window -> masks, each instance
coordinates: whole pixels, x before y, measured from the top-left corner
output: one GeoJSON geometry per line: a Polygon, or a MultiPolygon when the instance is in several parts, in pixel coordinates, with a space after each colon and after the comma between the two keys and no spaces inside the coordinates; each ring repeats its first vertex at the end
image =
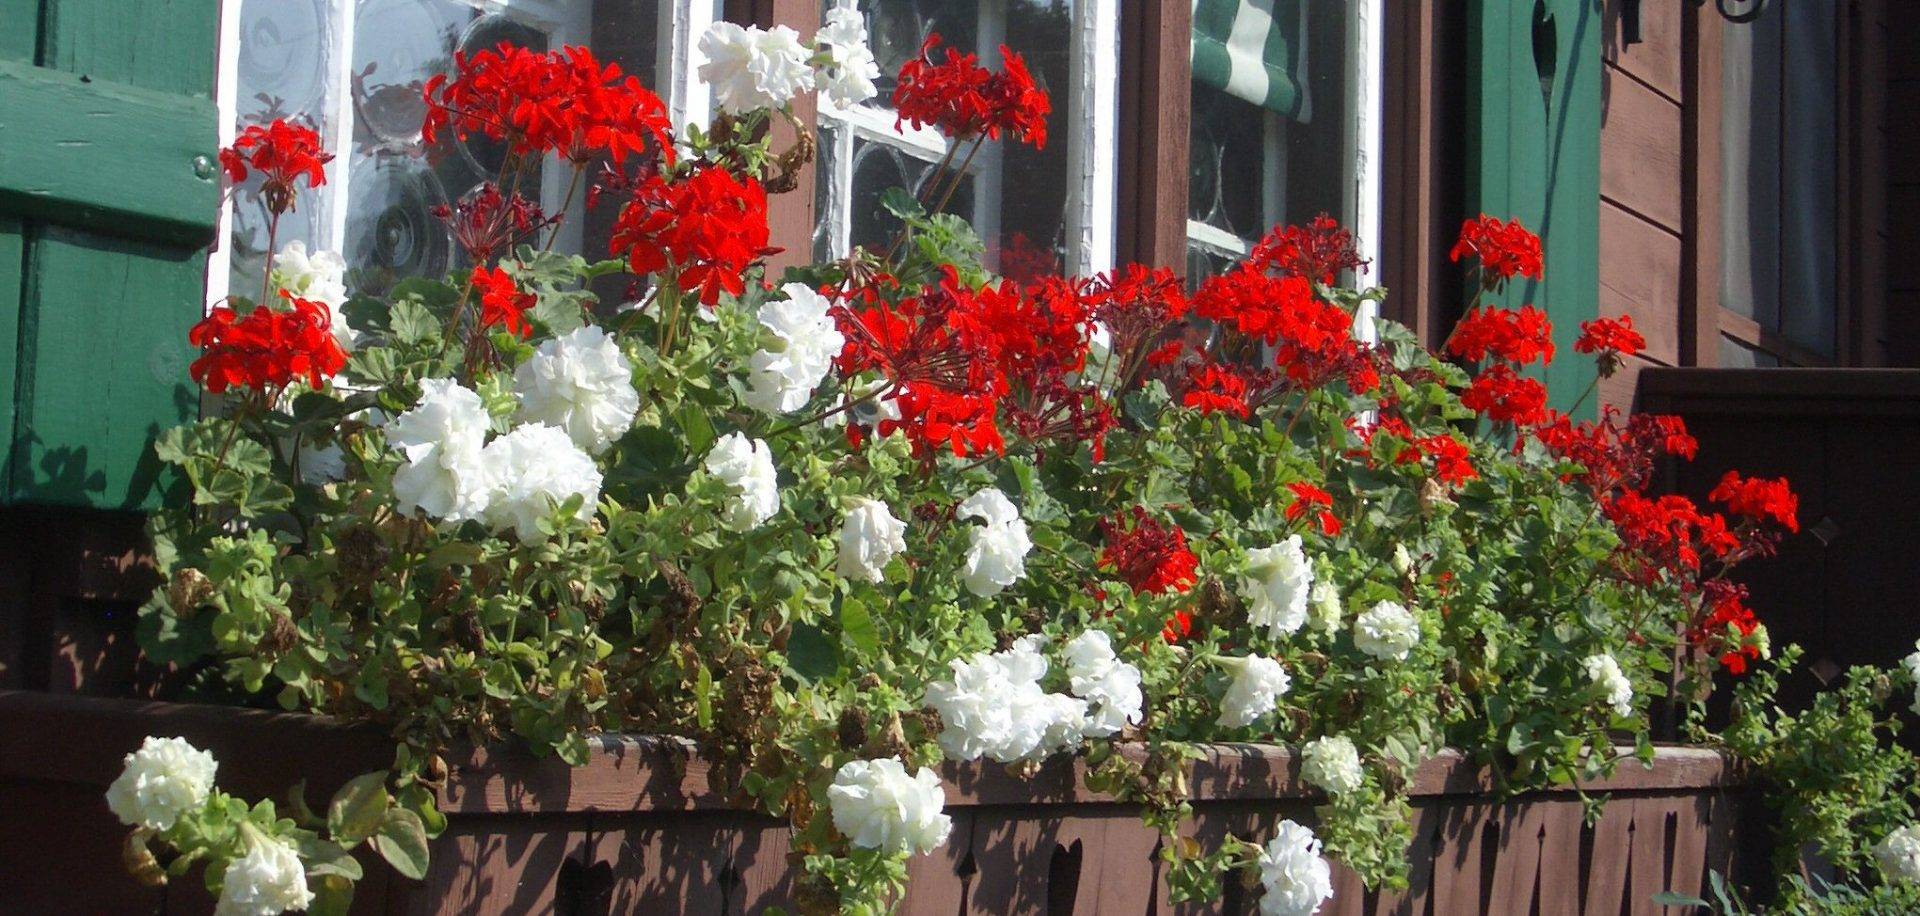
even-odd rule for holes
{"type": "Polygon", "coordinates": [[[1798,0],[1772,6],[1751,24],[1724,23],[1721,99],[1722,212],[1721,305],[1729,312],[1720,342],[1719,363],[1735,367],[1834,362],[1838,356],[1840,240],[1843,236],[1839,205],[1840,3],[1836,0],[1798,0]]]}
{"type": "MultiPolygon", "coordinates": [[[[378,294],[402,276],[441,274],[458,267],[459,254],[432,210],[459,199],[502,171],[503,150],[483,137],[447,141],[430,153],[419,140],[425,81],[450,69],[455,51],[470,52],[507,42],[538,49],[578,43],[640,78],[668,103],[676,123],[706,118],[706,95],[692,75],[692,41],[717,14],[714,0],[228,0],[222,11],[222,53],[218,98],[224,117],[222,143],[229,142],[238,125],[280,117],[299,118],[317,129],[335,157],[325,187],[302,192],[295,211],[283,216],[274,247],[295,241],[344,254],[351,290],[378,294]]],[[[209,272],[211,299],[233,291],[250,297],[259,286],[269,240],[256,181],[236,189],[209,272]]],[[[586,251],[604,245],[605,223],[580,219],[584,194],[568,195],[571,174],[534,163],[518,178],[521,191],[551,211],[566,205],[571,212],[558,247],[586,251]]]]}
{"type": "Polygon", "coordinates": [[[1187,273],[1190,283],[1230,268],[1272,225],[1302,224],[1324,211],[1354,229],[1365,256],[1377,256],[1379,210],[1381,11],[1379,0],[1328,3],[1303,0],[1194,0],[1187,228],[1187,273]]]}
{"type": "Polygon", "coordinates": [[[1117,90],[1116,0],[860,0],[871,44],[880,68],[879,95],[867,104],[843,110],[821,100],[813,252],[821,259],[843,256],[856,246],[884,250],[900,226],[880,205],[881,195],[894,186],[918,191],[949,153],[947,139],[932,129],[896,128],[889,102],[900,65],[916,56],[929,35],[939,34],[942,46],[979,54],[983,65],[998,68],[1000,44],[1023,56],[1036,81],[1051,94],[1054,108],[1047,145],[1039,150],[1013,143],[987,143],[971,161],[951,162],[968,175],[942,209],[971,219],[986,245],[988,266],[1012,277],[1102,269],[1112,262],[1114,146],[1117,90]]]}

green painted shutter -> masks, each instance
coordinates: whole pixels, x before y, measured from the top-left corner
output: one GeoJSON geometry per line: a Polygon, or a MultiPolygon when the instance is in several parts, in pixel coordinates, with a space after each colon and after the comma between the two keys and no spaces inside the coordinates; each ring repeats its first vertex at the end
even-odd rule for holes
{"type": "Polygon", "coordinates": [[[0,430],[9,440],[0,469],[0,502],[36,502],[111,508],[147,508],[158,498],[158,472],[148,446],[153,434],[198,413],[198,395],[187,379],[186,331],[201,313],[207,245],[214,235],[219,204],[215,107],[211,99],[219,0],[0,0],[0,192],[0,430]]]}
{"type": "MultiPolygon", "coordinates": [[[[1500,304],[1510,307],[1531,303],[1545,310],[1555,325],[1559,354],[1545,374],[1556,407],[1567,409],[1594,381],[1595,367],[1570,351],[1580,323],[1596,317],[1598,308],[1599,154],[1603,17],[1599,0],[1474,0],[1468,34],[1468,213],[1519,219],[1542,236],[1545,259],[1544,281],[1513,283],[1500,304]]],[[[1597,398],[1589,393],[1580,412],[1591,417],[1597,398]]]]}

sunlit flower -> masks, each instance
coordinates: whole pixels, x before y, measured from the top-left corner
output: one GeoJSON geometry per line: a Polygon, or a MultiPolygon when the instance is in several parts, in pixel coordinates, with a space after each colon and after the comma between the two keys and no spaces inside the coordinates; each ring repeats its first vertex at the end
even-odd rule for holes
{"type": "Polygon", "coordinates": [[[940,715],[943,727],[938,741],[948,757],[969,761],[983,756],[1005,763],[1040,759],[1079,742],[1085,727],[1085,702],[1066,695],[1048,693],[1039,685],[1049,666],[1040,650],[1045,638],[1035,635],[1020,639],[1004,653],[980,653],[950,662],[951,679],[929,685],[923,702],[940,715]]]}
{"type": "Polygon", "coordinates": [[[705,470],[734,491],[722,513],[723,524],[737,531],[751,530],[772,518],[780,509],[777,476],[770,448],[762,441],[749,438],[737,431],[718,439],[704,460],[705,470]]]}
{"type": "Polygon", "coordinates": [[[930,853],[946,842],[951,828],[951,818],[943,813],[944,794],[938,774],[925,766],[910,776],[898,758],[849,761],[838,770],[827,794],[834,827],[856,847],[881,850],[890,853],[930,853]]]}
{"type": "Polygon", "coordinates": [[[756,313],[762,328],[770,339],[770,345],[754,353],[749,360],[748,388],[743,398],[749,406],[770,414],[789,413],[806,406],[816,388],[828,374],[845,341],[829,311],[833,302],[805,283],[788,283],[782,288],[788,298],[764,302],[756,313]]]}
{"type": "Polygon", "coordinates": [[[516,418],[521,422],[543,423],[563,429],[576,445],[592,454],[601,454],[631,427],[640,400],[632,379],[632,366],[616,341],[596,326],[587,325],[544,343],[514,371],[514,388],[521,401],[516,418]]]}
{"type": "Polygon", "coordinates": [[[1339,794],[1356,790],[1364,783],[1364,775],[1356,745],[1346,736],[1325,736],[1309,742],[1303,747],[1301,774],[1307,782],[1331,794],[1339,794]]]}
{"type": "Polygon", "coordinates": [[[182,738],[148,736],[137,751],[125,755],[123,771],[107,789],[106,798],[109,809],[126,824],[158,831],[170,830],[180,816],[204,807],[212,789],[217,763],[210,753],[196,748],[182,738]]]}
{"type": "Polygon", "coordinates": [[[1107,632],[1088,629],[1062,646],[1071,692],[1087,702],[1086,719],[1082,731],[1088,737],[1104,737],[1119,733],[1129,725],[1139,724],[1143,715],[1142,674],[1136,665],[1118,661],[1107,632]]]}
{"type": "Polygon", "coordinates": [[[1407,608],[1392,600],[1383,600],[1359,616],[1354,625],[1354,640],[1356,648],[1368,655],[1384,661],[1403,661],[1420,641],[1421,633],[1418,621],[1407,608]]]}
{"type": "Polygon", "coordinates": [[[1259,863],[1264,893],[1259,903],[1262,916],[1313,916],[1333,894],[1330,865],[1321,854],[1321,843],[1310,829],[1286,818],[1277,825],[1274,836],[1261,851],[1259,863]]]}
{"type": "Polygon", "coordinates": [[[956,517],[964,519],[980,519],[984,524],[969,530],[970,539],[961,576],[963,584],[975,595],[991,598],[1025,576],[1025,556],[1031,549],[1027,526],[1014,505],[998,489],[988,488],[975,493],[957,506],[956,517]]]}
{"type": "Polygon", "coordinates": [[[1238,728],[1250,725],[1274,711],[1279,698],[1291,688],[1291,678],[1277,660],[1263,656],[1251,655],[1245,657],[1221,659],[1221,663],[1231,671],[1234,677],[1222,700],[1222,708],[1217,722],[1223,727],[1238,728]]]}
{"type": "Polygon", "coordinates": [[[884,568],[893,557],[907,549],[904,539],[905,523],[894,517],[885,502],[858,497],[845,516],[840,532],[837,571],[845,578],[876,583],[882,581],[884,568]]]}
{"type": "Polygon", "coordinates": [[[222,887],[214,916],[274,916],[283,912],[305,910],[315,898],[309,887],[305,871],[297,850],[291,842],[263,835],[249,824],[241,827],[245,853],[230,862],[222,875],[222,887]]]}
{"type": "Polygon", "coordinates": [[[344,281],[346,264],[340,253],[324,250],[308,251],[304,241],[296,240],[287,244],[274,260],[274,276],[277,287],[296,297],[316,302],[328,307],[330,330],[342,351],[352,351],[359,336],[348,324],[341,309],[349,297],[344,281]]]}
{"type": "Polygon", "coordinates": [[[1627,678],[1617,661],[1610,654],[1602,653],[1585,658],[1582,664],[1584,671],[1617,717],[1629,717],[1634,713],[1632,682],[1627,678]]]}
{"type": "Polygon", "coordinates": [[[1893,831],[1872,849],[1883,878],[1890,881],[1904,883],[1920,883],[1920,825],[1907,825],[1893,831]]]}
{"type": "Polygon", "coordinates": [[[865,20],[856,5],[850,2],[840,2],[827,12],[824,23],[815,35],[815,55],[816,79],[821,89],[834,104],[844,108],[867,101],[878,93],[874,81],[881,73],[869,46],[865,20]]]}
{"type": "Polygon", "coordinates": [[[1305,624],[1313,571],[1302,550],[1302,540],[1298,534],[1271,546],[1249,550],[1240,580],[1240,594],[1247,604],[1249,622],[1257,628],[1265,628],[1270,638],[1277,639],[1296,632],[1305,624]]]}
{"type": "Polygon", "coordinates": [[[519,427],[487,444],[481,454],[491,486],[484,518],[497,530],[512,530],[523,544],[537,544],[549,538],[539,527],[557,507],[576,495],[583,499],[575,514],[582,522],[594,517],[603,477],[591,458],[560,428],[538,423],[519,427]]]}
{"type": "Polygon", "coordinates": [[[766,29],[720,21],[710,26],[697,45],[705,61],[698,66],[698,77],[711,86],[715,105],[720,111],[737,114],[762,109],[783,109],[795,95],[814,89],[814,73],[809,64],[810,54],[793,29],[784,25],[766,29]]]}
{"type": "Polygon", "coordinates": [[[478,394],[451,379],[428,379],[421,382],[422,395],[416,406],[388,423],[385,428],[388,444],[402,453],[408,461],[393,476],[392,485],[399,512],[419,511],[430,517],[453,522],[479,519],[485,510],[491,483],[481,456],[491,420],[478,394]]]}

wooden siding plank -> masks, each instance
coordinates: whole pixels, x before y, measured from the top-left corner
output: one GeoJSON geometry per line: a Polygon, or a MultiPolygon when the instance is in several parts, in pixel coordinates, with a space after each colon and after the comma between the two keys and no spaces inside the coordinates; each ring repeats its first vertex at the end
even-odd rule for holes
{"type": "Polygon", "coordinates": [[[1679,237],[1603,199],[1600,211],[1600,314],[1607,316],[1629,315],[1647,342],[1646,355],[1664,365],[1677,365],[1680,356],[1679,321],[1682,275],[1682,243],[1679,237]]]}
{"type": "Polygon", "coordinates": [[[1433,803],[1423,803],[1415,807],[1413,817],[1414,835],[1407,852],[1409,867],[1409,884],[1404,891],[1381,891],[1373,912],[1379,916],[1426,916],[1432,905],[1438,851],[1435,847],[1441,833],[1444,807],[1433,803]]]}
{"type": "Polygon", "coordinates": [[[1495,808],[1482,804],[1461,803],[1446,805],[1440,820],[1439,838],[1435,845],[1435,879],[1432,893],[1433,913],[1441,914],[1486,912],[1484,892],[1491,876],[1485,868],[1487,831],[1495,808]]]}
{"type": "Polygon", "coordinates": [[[1192,9],[1189,0],[1145,0],[1121,4],[1122,32],[1118,222],[1116,260],[1120,263],[1135,262],[1185,273],[1189,167],[1191,54],[1190,43],[1192,9]]]}
{"type": "Polygon", "coordinates": [[[1630,860],[1628,854],[1634,810],[1629,800],[1617,797],[1606,805],[1598,822],[1592,829],[1591,846],[1592,852],[1585,879],[1583,894],[1585,903],[1584,912],[1590,916],[1618,916],[1623,911],[1630,860]]]}
{"type": "Polygon", "coordinates": [[[1542,847],[1547,811],[1551,802],[1507,803],[1495,809],[1498,827],[1498,851],[1490,887],[1488,912],[1511,913],[1532,913],[1540,881],[1542,847]]]}
{"type": "Polygon", "coordinates": [[[1600,191],[1603,197],[1631,210],[1676,233],[1682,229],[1682,122],[1680,106],[1633,80],[1613,78],[1600,140],[1600,191]]]}
{"type": "Polygon", "coordinates": [[[591,868],[605,863],[610,869],[609,913],[658,912],[729,913],[728,893],[736,882],[732,867],[742,815],[726,813],[595,815],[589,853],[591,868]]]}
{"type": "Polygon", "coordinates": [[[977,866],[970,854],[977,809],[951,808],[947,811],[953,822],[947,843],[933,853],[911,857],[907,868],[909,892],[898,911],[905,916],[953,916],[960,913],[978,876],[977,866]]]}
{"type": "Polygon", "coordinates": [[[1677,103],[1682,97],[1682,19],[1686,4],[1662,2],[1640,2],[1641,43],[1626,46],[1619,32],[1617,21],[1622,4],[1621,0],[1608,0],[1609,21],[1606,60],[1616,68],[1645,83],[1677,103]]]}

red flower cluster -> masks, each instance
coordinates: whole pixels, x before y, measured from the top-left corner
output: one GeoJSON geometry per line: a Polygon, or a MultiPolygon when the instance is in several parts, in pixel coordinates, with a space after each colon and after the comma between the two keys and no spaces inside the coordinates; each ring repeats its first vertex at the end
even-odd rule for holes
{"type": "Polygon", "coordinates": [[[1188,591],[1196,581],[1197,557],[1188,549],[1184,532],[1176,526],[1163,525],[1153,519],[1142,507],[1134,506],[1131,513],[1101,520],[1100,525],[1106,543],[1099,564],[1101,568],[1112,570],[1137,592],[1145,594],[1162,594],[1188,591]]]}
{"type": "Polygon", "coordinates": [[[1631,316],[1623,315],[1617,318],[1601,318],[1581,323],[1582,333],[1574,345],[1574,349],[1577,353],[1598,355],[1604,358],[1610,354],[1619,359],[1639,354],[1646,345],[1645,338],[1634,329],[1631,316]]]}
{"type": "Polygon", "coordinates": [[[1335,283],[1341,270],[1360,270],[1367,262],[1359,256],[1353,235],[1329,215],[1321,212],[1305,227],[1291,225],[1273,228],[1254,248],[1247,261],[1262,271],[1300,277],[1326,285],[1335,283]]]}
{"type": "Polygon", "coordinates": [[[247,387],[259,392],[282,389],[301,378],[316,389],[344,368],[347,358],[331,332],[331,313],[326,305],[280,292],[289,308],[277,311],[262,304],[244,317],[225,306],[216,307],[189,331],[189,341],[203,352],[190,366],[190,375],[212,393],[220,393],[231,387],[247,387]]]}
{"type": "Polygon", "coordinates": [[[235,184],[245,181],[252,170],[263,174],[263,194],[268,207],[275,215],[295,209],[294,183],[304,176],[310,189],[325,185],[325,165],[333,159],[333,154],[324,151],[318,133],[310,128],[280,118],[265,125],[250,125],[240,132],[232,146],[219,151],[219,160],[229,180],[235,184]]]}
{"type": "Polygon", "coordinates": [[[1193,615],[1187,610],[1176,610],[1163,626],[1161,637],[1163,641],[1169,644],[1174,644],[1191,635],[1193,628],[1193,615]]]}
{"type": "Polygon", "coordinates": [[[1290,521],[1296,521],[1310,513],[1314,513],[1315,519],[1323,534],[1330,537],[1337,535],[1342,527],[1340,520],[1331,510],[1332,498],[1330,494],[1316,486],[1302,482],[1286,484],[1296,499],[1285,509],[1285,517],[1290,521]]]}
{"type": "Polygon", "coordinates": [[[1458,486],[1478,478],[1478,473],[1472,465],[1469,447],[1448,432],[1418,437],[1402,417],[1382,415],[1374,425],[1357,428],[1361,440],[1372,449],[1383,432],[1389,437],[1386,444],[1395,465],[1415,464],[1432,457],[1434,478],[1444,483],[1458,486]]]}
{"type": "Polygon", "coordinates": [[[1539,380],[1519,376],[1509,365],[1497,364],[1481,373],[1461,396],[1461,404],[1494,422],[1507,422],[1522,426],[1532,426],[1546,419],[1546,388],[1539,380]]]}
{"type": "Polygon", "coordinates": [[[1469,256],[1479,259],[1480,281],[1485,288],[1492,288],[1516,276],[1523,276],[1537,281],[1543,277],[1543,259],[1540,239],[1522,226],[1517,219],[1509,223],[1484,215],[1464,222],[1458,241],[1450,253],[1451,261],[1458,262],[1469,256]]]}
{"type": "Polygon", "coordinates": [[[671,163],[674,156],[667,112],[660,98],[614,64],[601,65],[587,48],[571,46],[544,54],[503,42],[496,48],[470,54],[455,52],[453,77],[441,73],[428,80],[422,93],[429,109],[422,126],[422,138],[431,145],[448,128],[461,138],[476,133],[507,142],[514,154],[536,156],[550,152],[581,165],[604,153],[620,164],[627,156],[653,149],[671,163]]]}
{"type": "Polygon", "coordinates": [[[538,205],[518,194],[504,195],[490,180],[453,205],[438,205],[431,210],[432,215],[447,225],[449,234],[475,264],[484,264],[557,219],[544,216],[538,205]]]}
{"type": "Polygon", "coordinates": [[[615,221],[609,251],[626,258],[633,274],[671,271],[681,291],[698,291],[702,304],[713,305],[722,291],[738,296],[744,292],[744,276],[751,263],[768,253],[767,191],[751,176],[742,180],[719,166],[703,166],[675,182],[654,173],[638,183],[615,221]]]}
{"type": "Polygon", "coordinates": [[[1798,532],[1798,499],[1786,479],[1745,478],[1736,471],[1729,470],[1709,494],[1709,500],[1726,505],[1730,513],[1760,522],[1771,522],[1790,532],[1798,532]]]}
{"type": "Polygon", "coordinates": [[[536,296],[522,291],[504,269],[476,266],[470,276],[471,283],[480,296],[480,327],[501,327],[522,338],[529,336],[534,328],[525,320],[525,312],[536,305],[536,296]]]}
{"type": "Polygon", "coordinates": [[[1233,368],[1210,362],[1200,362],[1188,366],[1185,392],[1181,401],[1183,406],[1208,414],[1223,412],[1244,420],[1250,416],[1247,378],[1233,368]]]}
{"type": "Polygon", "coordinates": [[[1710,555],[1724,562],[1734,557],[1742,549],[1739,539],[1728,529],[1722,516],[1700,512],[1692,500],[1680,495],[1649,497],[1636,490],[1626,490],[1601,499],[1602,512],[1614,523],[1627,554],[1622,557],[1623,573],[1632,580],[1651,585],[1663,572],[1687,583],[1700,571],[1703,556],[1710,555]]]}
{"type": "Polygon", "coordinates": [[[1470,310],[1459,322],[1446,342],[1446,349],[1452,355],[1474,362],[1485,359],[1489,355],[1522,366],[1535,361],[1551,362],[1555,349],[1552,339],[1552,327],[1544,312],[1530,304],[1516,310],[1486,307],[1470,310]]]}
{"type": "Polygon", "coordinates": [[[1758,661],[1762,656],[1761,646],[1754,637],[1760,625],[1752,611],[1746,604],[1747,592],[1745,586],[1718,580],[1703,583],[1703,614],[1698,624],[1688,634],[1690,641],[1717,654],[1719,662],[1726,670],[1735,675],[1745,674],[1751,661],[1758,661]]]}
{"type": "Polygon", "coordinates": [[[1692,459],[1697,454],[1697,441],[1688,433],[1683,419],[1673,415],[1633,414],[1621,425],[1617,408],[1607,404],[1599,421],[1574,423],[1565,415],[1549,411],[1550,417],[1531,432],[1553,455],[1582,466],[1582,471],[1567,475],[1567,479],[1580,478],[1597,497],[1618,489],[1641,489],[1650,481],[1655,459],[1662,454],[1692,459]]]}
{"type": "Polygon", "coordinates": [[[1036,86],[1020,55],[1003,45],[999,48],[1005,71],[996,74],[980,66],[976,55],[946,48],[944,61],[934,62],[934,51],[941,38],[932,33],[923,44],[920,55],[901,66],[892,100],[897,113],[896,127],[903,123],[919,128],[931,124],[946,135],[957,140],[982,136],[997,140],[1003,132],[1018,141],[1043,149],[1047,138],[1046,120],[1051,111],[1050,97],[1036,86]]]}

